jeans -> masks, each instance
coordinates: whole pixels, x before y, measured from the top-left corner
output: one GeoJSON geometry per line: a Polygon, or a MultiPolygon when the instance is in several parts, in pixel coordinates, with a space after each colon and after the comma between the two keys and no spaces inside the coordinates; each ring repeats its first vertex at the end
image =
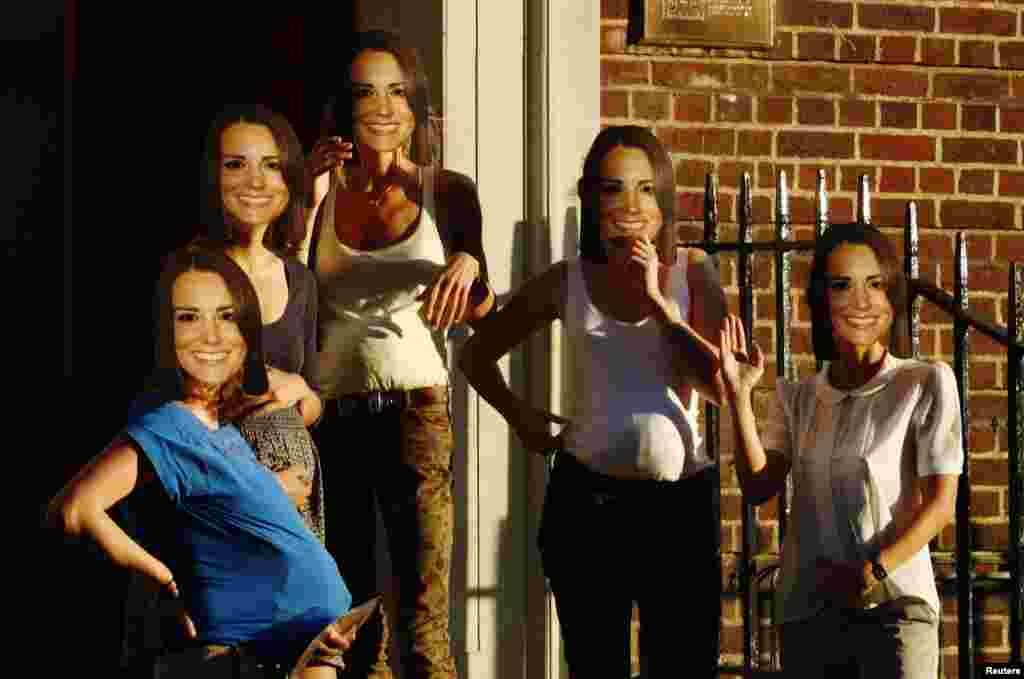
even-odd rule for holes
{"type": "Polygon", "coordinates": [[[714,467],[675,482],[614,479],[589,470],[568,453],[557,453],[545,500],[539,541],[544,569],[554,595],[570,675],[585,679],[630,677],[630,628],[633,601],[638,603],[640,619],[640,652],[643,675],[651,679],[682,676],[711,677],[717,673],[719,636],[721,567],[717,548],[719,529],[714,517],[712,497],[714,467]]]}
{"type": "MultiPolygon", "coordinates": [[[[379,413],[342,416],[330,410],[329,404],[314,434],[323,465],[328,549],[335,557],[357,605],[377,591],[376,579],[374,498],[380,505],[399,592],[399,621],[411,639],[411,648],[402,650],[406,676],[422,679],[447,679],[455,676],[455,666],[449,645],[449,591],[453,537],[453,479],[451,465],[453,440],[447,403],[384,410],[379,413]]],[[[389,624],[383,612],[363,627],[347,657],[349,677],[392,677],[387,661],[390,642],[389,624]]]]}
{"type": "Polygon", "coordinates": [[[908,598],[889,601],[870,609],[845,609],[827,607],[811,618],[785,623],[781,627],[781,649],[783,669],[788,676],[854,677],[876,679],[935,679],[938,675],[938,620],[931,608],[921,600],[908,598]]]}

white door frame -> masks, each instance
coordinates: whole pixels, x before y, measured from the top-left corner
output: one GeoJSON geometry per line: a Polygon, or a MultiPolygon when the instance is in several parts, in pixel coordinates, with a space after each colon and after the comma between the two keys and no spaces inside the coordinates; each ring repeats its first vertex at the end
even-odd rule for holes
{"type": "MultiPolygon", "coordinates": [[[[444,0],[443,78],[444,165],[472,177],[477,183],[484,215],[484,245],[493,286],[500,299],[559,259],[575,256],[578,239],[576,184],[584,156],[600,127],[599,2],[444,0]]],[[[453,374],[457,482],[456,557],[453,576],[452,633],[461,676],[506,678],[557,679],[565,675],[555,613],[540,566],[535,537],[547,478],[542,459],[524,453],[500,416],[471,390],[457,370],[453,374]]],[[[501,362],[506,380],[539,407],[563,413],[561,334],[557,328],[501,362]]]]}

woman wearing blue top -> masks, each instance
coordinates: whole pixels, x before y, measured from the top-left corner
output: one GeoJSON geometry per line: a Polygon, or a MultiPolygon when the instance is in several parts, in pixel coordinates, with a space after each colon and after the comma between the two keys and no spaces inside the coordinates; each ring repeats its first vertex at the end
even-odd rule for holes
{"type": "MultiPolygon", "coordinates": [[[[156,300],[156,366],[152,383],[155,407],[132,418],[121,434],[69,482],[50,504],[51,517],[69,534],[92,538],[114,563],[150,577],[171,595],[181,596],[193,624],[193,635],[212,657],[226,649],[243,649],[244,653],[291,666],[319,631],[349,609],[352,599],[333,558],[305,524],[276,476],[261,464],[229,419],[234,409],[269,388],[259,339],[262,326],[256,294],[245,273],[225,255],[192,245],[169,255],[158,285],[156,300]],[[175,553],[153,554],[141,546],[113,521],[108,511],[133,491],[156,479],[174,509],[175,553]]],[[[333,666],[321,663],[300,675],[305,679],[335,676],[333,666]]],[[[326,639],[337,650],[346,647],[350,641],[333,632],[326,639]]]]}

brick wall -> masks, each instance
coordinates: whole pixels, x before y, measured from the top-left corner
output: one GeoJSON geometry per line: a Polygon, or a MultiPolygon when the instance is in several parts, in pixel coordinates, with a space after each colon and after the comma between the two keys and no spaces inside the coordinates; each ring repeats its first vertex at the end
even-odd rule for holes
{"type": "MultiPolygon", "coordinates": [[[[627,44],[628,0],[602,0],[601,53],[602,124],[633,123],[651,127],[669,150],[675,165],[681,238],[699,238],[704,174],[717,173],[724,238],[734,238],[738,187],[743,171],[752,174],[757,238],[770,238],[776,176],[786,170],[797,238],[810,238],[816,172],[825,169],[832,222],[854,219],[856,182],[861,173],[871,177],[873,221],[898,241],[907,200],[916,200],[922,233],[922,275],[951,291],[954,232],[967,231],[972,308],[985,318],[1006,325],[1007,261],[1024,261],[1024,148],[1024,2],[888,2],[777,0],[775,41],[771,51],[645,47],[627,44]]],[[[1008,543],[1006,353],[985,337],[971,337],[970,443],[974,548],[999,553],[1008,543]]],[[[722,534],[726,576],[734,569],[739,546],[740,497],[731,465],[731,434],[724,427],[722,534]]],[[[977,644],[985,660],[1004,660],[1009,652],[1006,596],[979,597],[981,619],[977,644]]],[[[755,331],[762,348],[774,352],[774,300],[771,258],[758,259],[755,269],[755,331]]],[[[807,275],[807,257],[796,258],[793,280],[796,325],[792,344],[801,376],[814,369],[802,291],[807,275]]],[[[952,361],[952,325],[927,302],[923,307],[922,354],[952,361]]],[[[956,601],[944,602],[942,636],[945,677],[956,677],[956,601]]],[[[723,661],[740,662],[739,607],[732,599],[724,602],[723,661]]],[[[762,553],[778,553],[775,503],[758,508],[762,553]]],[[[736,310],[736,275],[732,257],[722,256],[722,275],[736,310]]],[[[952,526],[938,539],[938,550],[951,550],[955,543],[952,526]]]]}

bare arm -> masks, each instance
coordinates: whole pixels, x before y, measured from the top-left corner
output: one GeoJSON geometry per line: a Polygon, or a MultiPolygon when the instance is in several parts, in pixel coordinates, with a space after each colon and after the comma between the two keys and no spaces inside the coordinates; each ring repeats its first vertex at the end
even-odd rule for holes
{"type": "Polygon", "coordinates": [[[482,213],[475,185],[469,177],[450,170],[442,170],[437,173],[436,198],[438,228],[448,254],[446,265],[439,277],[424,293],[426,318],[437,325],[446,327],[463,322],[475,324],[492,311],[495,302],[493,292],[488,284],[488,271],[482,243],[482,213]]]}
{"type": "Polygon", "coordinates": [[[133,442],[125,437],[119,437],[77,474],[50,503],[49,512],[50,523],[60,526],[68,535],[91,537],[115,564],[138,571],[165,586],[173,582],[173,575],[166,565],[144,549],[122,530],[107,513],[110,508],[152,477],[152,472],[146,467],[133,442]]]}
{"type": "Polygon", "coordinates": [[[760,504],[784,490],[786,477],[790,469],[790,460],[780,453],[765,450],[757,430],[752,401],[753,390],[763,375],[765,363],[764,357],[757,345],[753,346],[750,363],[740,363],[736,358],[736,354],[746,354],[746,343],[741,321],[737,317],[730,315],[723,321],[719,342],[724,390],[732,414],[736,443],[735,457],[737,474],[744,495],[751,504],[760,504]]]}
{"type": "Polygon", "coordinates": [[[505,306],[477,324],[474,333],[463,346],[459,358],[459,366],[477,392],[500,413],[514,430],[528,449],[540,452],[550,450],[556,442],[549,432],[547,423],[553,421],[541,411],[530,406],[509,388],[498,367],[498,360],[537,330],[558,318],[566,282],[566,265],[561,261],[524,285],[505,306]]]}
{"type": "Polygon", "coordinates": [[[918,482],[922,495],[922,501],[915,511],[913,516],[902,531],[892,537],[883,545],[878,558],[883,567],[890,572],[910,558],[929,543],[934,538],[955,518],[958,476],[953,474],[940,474],[923,477],[918,482]]]}

